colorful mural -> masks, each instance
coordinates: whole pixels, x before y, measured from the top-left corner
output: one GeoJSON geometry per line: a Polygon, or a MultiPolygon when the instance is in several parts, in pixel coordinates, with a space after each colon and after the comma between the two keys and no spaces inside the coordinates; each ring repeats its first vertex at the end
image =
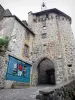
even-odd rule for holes
{"type": "Polygon", "coordinates": [[[30,73],[31,65],[22,61],[17,59],[17,58],[10,56],[9,57],[8,67],[6,75],[6,80],[11,80],[23,82],[30,82],[30,73]]]}

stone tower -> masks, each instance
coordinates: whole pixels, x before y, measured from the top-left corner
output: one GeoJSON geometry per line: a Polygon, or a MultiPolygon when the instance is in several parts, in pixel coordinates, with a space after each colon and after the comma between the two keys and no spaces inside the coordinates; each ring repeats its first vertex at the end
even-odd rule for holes
{"type": "Polygon", "coordinates": [[[33,45],[33,58],[32,60],[33,64],[31,75],[31,83],[32,85],[43,84],[58,84],[63,83],[63,82],[74,78],[75,72],[75,67],[74,69],[75,63],[75,55],[74,38],[71,27],[71,18],[66,14],[55,8],[53,9],[49,9],[42,11],[34,13],[30,12],[28,14],[28,23],[30,27],[34,32],[36,34],[35,37],[35,41],[33,45]]]}

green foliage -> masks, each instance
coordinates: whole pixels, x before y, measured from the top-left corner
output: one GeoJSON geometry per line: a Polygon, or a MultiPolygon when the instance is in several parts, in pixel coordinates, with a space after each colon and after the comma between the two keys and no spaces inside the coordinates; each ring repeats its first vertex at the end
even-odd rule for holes
{"type": "Polygon", "coordinates": [[[7,47],[9,42],[9,38],[7,37],[3,38],[0,38],[0,47],[4,47],[2,46],[7,47]]]}

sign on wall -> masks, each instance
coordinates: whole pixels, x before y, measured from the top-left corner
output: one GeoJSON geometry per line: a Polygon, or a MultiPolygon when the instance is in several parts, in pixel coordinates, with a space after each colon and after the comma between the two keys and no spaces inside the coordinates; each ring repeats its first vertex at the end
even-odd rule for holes
{"type": "Polygon", "coordinates": [[[31,65],[16,58],[12,56],[9,56],[9,60],[8,65],[6,76],[6,80],[11,80],[23,82],[30,82],[30,73],[31,65]]]}

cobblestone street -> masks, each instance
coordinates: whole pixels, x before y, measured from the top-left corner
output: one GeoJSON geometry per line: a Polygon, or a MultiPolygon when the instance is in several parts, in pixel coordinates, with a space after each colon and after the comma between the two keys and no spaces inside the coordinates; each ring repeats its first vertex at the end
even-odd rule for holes
{"type": "Polygon", "coordinates": [[[36,100],[36,95],[38,95],[40,90],[42,90],[46,92],[47,91],[48,92],[61,87],[69,83],[71,81],[68,81],[59,85],[41,85],[36,87],[32,87],[21,89],[4,89],[0,90],[0,100],[36,100]]]}
{"type": "Polygon", "coordinates": [[[31,88],[33,89],[25,88],[27,89],[6,89],[0,90],[0,100],[35,100],[35,96],[34,98],[35,95],[31,92],[33,91],[36,91],[35,94],[37,91],[36,87],[35,89],[31,88]]]}
{"type": "MultiPolygon", "coordinates": [[[[0,100],[37,100],[35,99],[36,97],[36,96],[39,92],[39,90],[44,88],[44,86],[40,86],[42,87],[33,87],[21,89],[4,89],[0,90],[0,100]]],[[[50,87],[48,87],[47,85],[46,89],[48,88],[52,88],[50,87]]]]}

